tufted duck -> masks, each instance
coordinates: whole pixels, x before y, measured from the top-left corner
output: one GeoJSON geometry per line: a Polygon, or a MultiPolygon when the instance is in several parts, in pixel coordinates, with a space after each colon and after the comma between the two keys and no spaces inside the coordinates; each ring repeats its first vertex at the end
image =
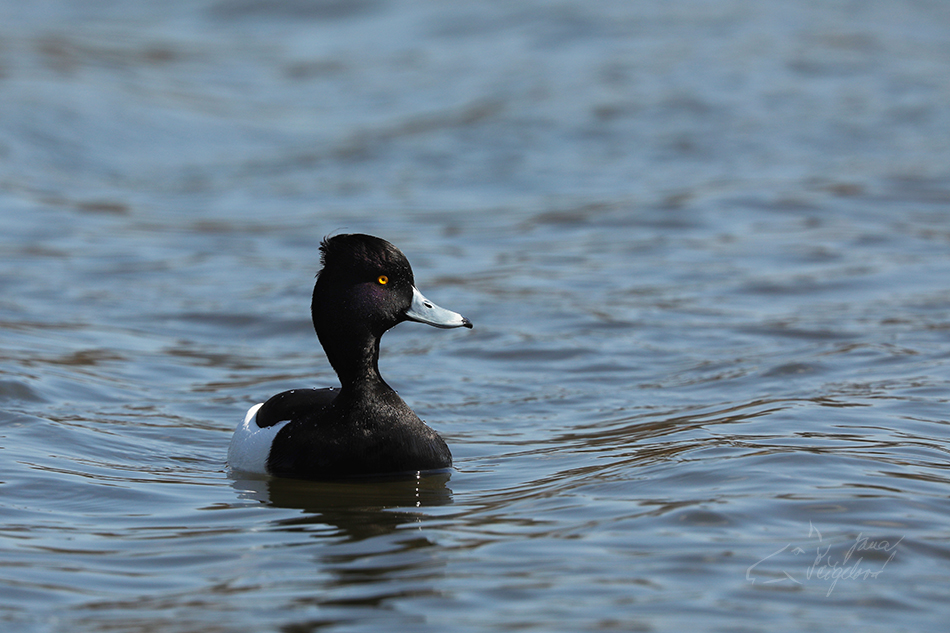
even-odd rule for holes
{"type": "Polygon", "coordinates": [[[401,251],[383,239],[363,234],[345,234],[326,238],[321,245],[322,270],[318,273],[311,306],[313,324],[328,359],[342,383],[339,389],[298,389],[282,392],[251,408],[232,436],[227,459],[232,472],[309,479],[336,479],[367,475],[389,475],[448,469],[452,464],[451,454],[443,439],[415,414],[380,375],[378,368],[380,338],[387,330],[403,321],[415,321],[441,328],[472,327],[471,321],[426,299],[415,286],[411,266],[401,251]]]}

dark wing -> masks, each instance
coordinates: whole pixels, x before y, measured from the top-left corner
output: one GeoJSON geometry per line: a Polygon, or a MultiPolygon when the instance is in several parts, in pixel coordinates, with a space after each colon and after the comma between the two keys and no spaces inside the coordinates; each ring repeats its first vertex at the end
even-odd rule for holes
{"type": "Polygon", "coordinates": [[[323,408],[333,401],[339,393],[339,389],[326,388],[328,389],[298,389],[286,391],[273,396],[264,403],[256,414],[256,421],[258,426],[263,428],[272,426],[282,421],[293,420],[312,412],[323,408]]]}

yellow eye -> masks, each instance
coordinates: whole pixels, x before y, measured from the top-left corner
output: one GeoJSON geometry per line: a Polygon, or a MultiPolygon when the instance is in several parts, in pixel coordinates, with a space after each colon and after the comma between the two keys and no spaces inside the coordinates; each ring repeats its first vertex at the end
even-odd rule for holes
{"type": "Polygon", "coordinates": [[[384,275],[380,275],[377,280],[380,285],[386,285],[389,281],[389,280],[388,276],[384,275]]]}

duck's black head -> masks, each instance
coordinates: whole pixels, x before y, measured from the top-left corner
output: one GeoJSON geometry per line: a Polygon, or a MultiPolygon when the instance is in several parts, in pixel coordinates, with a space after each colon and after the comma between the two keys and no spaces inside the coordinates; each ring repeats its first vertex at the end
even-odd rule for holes
{"type": "Polygon", "coordinates": [[[386,240],[363,234],[344,234],[326,238],[321,244],[322,266],[315,285],[311,309],[314,327],[331,363],[346,383],[344,374],[368,370],[367,360],[375,374],[379,340],[384,332],[403,321],[412,320],[443,328],[472,327],[471,322],[457,313],[441,308],[426,299],[415,287],[412,269],[407,259],[400,250],[386,240]]]}

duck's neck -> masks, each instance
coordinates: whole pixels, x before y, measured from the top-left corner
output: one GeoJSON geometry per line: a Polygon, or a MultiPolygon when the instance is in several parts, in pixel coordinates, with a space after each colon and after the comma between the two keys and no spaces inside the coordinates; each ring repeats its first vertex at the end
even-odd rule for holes
{"type": "Polygon", "coordinates": [[[381,386],[389,389],[379,372],[378,366],[380,338],[369,333],[362,336],[344,336],[322,335],[317,333],[331,365],[337,373],[344,390],[365,388],[370,386],[377,389],[381,386]]]}

